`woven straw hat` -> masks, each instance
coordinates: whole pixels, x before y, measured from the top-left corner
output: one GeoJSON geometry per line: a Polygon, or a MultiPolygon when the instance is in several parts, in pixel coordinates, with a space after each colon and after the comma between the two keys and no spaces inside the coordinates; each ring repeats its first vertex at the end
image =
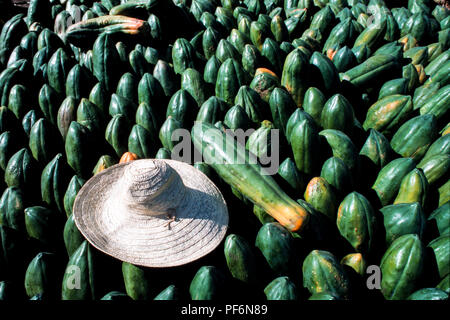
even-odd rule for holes
{"type": "Polygon", "coordinates": [[[173,160],[145,159],[115,165],[99,173],[86,182],[77,194],[73,209],[74,219],[79,230],[92,245],[101,251],[123,261],[142,266],[153,267],[169,267],[182,265],[203,257],[217,247],[225,235],[228,224],[228,213],[225,201],[219,190],[207,176],[189,164],[173,160]]]}

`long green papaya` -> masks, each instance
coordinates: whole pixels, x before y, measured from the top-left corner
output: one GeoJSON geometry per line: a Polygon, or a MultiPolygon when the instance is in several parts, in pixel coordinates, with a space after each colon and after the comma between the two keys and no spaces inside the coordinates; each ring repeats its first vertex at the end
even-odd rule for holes
{"type": "Polygon", "coordinates": [[[265,175],[261,166],[256,163],[250,163],[250,157],[248,152],[244,150],[240,153],[236,153],[237,149],[237,144],[233,137],[221,131],[215,127],[204,122],[200,123],[196,122],[193,127],[191,134],[194,145],[202,153],[206,163],[210,164],[221,177],[231,186],[239,190],[243,195],[262,208],[269,214],[279,221],[281,225],[292,231],[300,231],[307,222],[308,214],[306,210],[284,193],[270,175],[265,175]]]}
{"type": "Polygon", "coordinates": [[[363,88],[368,86],[382,77],[386,76],[398,70],[399,66],[397,59],[391,55],[384,55],[380,54],[369,58],[362,63],[355,67],[347,71],[341,75],[341,80],[345,80],[350,82],[355,86],[363,88]]]}
{"type": "Polygon", "coordinates": [[[147,21],[130,17],[119,15],[107,15],[89,19],[87,20],[78,22],[69,26],[64,35],[67,42],[79,47],[86,48],[93,44],[97,37],[103,34],[116,35],[120,35],[123,37],[132,37],[147,41],[150,34],[150,27],[147,21]]]}

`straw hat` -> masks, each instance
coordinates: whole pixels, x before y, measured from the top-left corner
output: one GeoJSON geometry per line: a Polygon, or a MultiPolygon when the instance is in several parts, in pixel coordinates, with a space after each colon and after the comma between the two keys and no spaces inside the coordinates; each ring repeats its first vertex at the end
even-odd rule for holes
{"type": "Polygon", "coordinates": [[[169,267],[182,265],[198,259],[207,254],[217,247],[225,235],[228,223],[228,213],[225,201],[219,190],[207,176],[189,164],[173,160],[145,159],[115,165],[99,173],[86,182],[77,195],[73,209],[75,223],[82,234],[96,248],[120,260],[147,267],[169,267]]]}

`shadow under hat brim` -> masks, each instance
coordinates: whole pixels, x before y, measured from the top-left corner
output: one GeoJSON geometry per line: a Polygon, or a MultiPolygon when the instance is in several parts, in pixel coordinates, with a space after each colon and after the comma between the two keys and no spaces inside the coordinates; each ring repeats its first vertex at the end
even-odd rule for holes
{"type": "Polygon", "coordinates": [[[228,223],[228,213],[225,201],[219,190],[209,178],[191,165],[182,162],[171,160],[156,160],[165,162],[178,173],[187,189],[184,199],[177,209],[174,222],[170,222],[170,217],[164,214],[158,216],[148,215],[136,212],[121,201],[117,194],[118,183],[123,175],[125,168],[133,162],[124,163],[113,166],[99,173],[86,182],[77,194],[73,209],[75,223],[82,234],[95,248],[122,261],[146,267],[173,267],[183,265],[196,260],[208,254],[218,246],[226,234],[228,223]]]}

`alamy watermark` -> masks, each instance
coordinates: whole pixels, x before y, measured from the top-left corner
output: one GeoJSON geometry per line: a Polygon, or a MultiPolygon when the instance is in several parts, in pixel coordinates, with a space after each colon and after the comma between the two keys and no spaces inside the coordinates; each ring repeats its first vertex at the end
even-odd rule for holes
{"type": "Polygon", "coordinates": [[[255,128],[246,130],[240,129],[233,130],[229,129],[225,130],[225,134],[216,134],[219,129],[215,128],[205,130],[202,135],[205,141],[209,146],[214,145],[214,147],[205,147],[199,150],[192,143],[190,131],[186,129],[177,129],[172,132],[171,138],[172,142],[176,142],[171,152],[171,159],[188,163],[202,162],[212,165],[222,165],[231,164],[235,165],[246,164],[255,165],[259,163],[260,173],[264,175],[275,175],[278,171],[280,160],[280,148],[279,139],[280,133],[278,129],[270,129],[269,133],[259,138],[253,143],[253,147],[257,150],[257,156],[246,149],[246,142],[251,135],[255,132],[255,128]]]}
{"type": "Polygon", "coordinates": [[[368,17],[366,21],[366,25],[367,27],[376,28],[380,29],[382,26],[382,22],[385,18],[388,15],[392,15],[391,11],[387,8],[382,6],[372,4],[367,6],[367,13],[368,17]]]}
{"type": "Polygon", "coordinates": [[[64,16],[58,15],[56,19],[55,20],[54,28],[54,32],[60,35],[64,35],[68,28],[72,25],[80,22],[83,20],[82,13],[81,9],[77,6],[71,6],[69,11],[64,11],[67,15],[68,16],[64,16]]]}

